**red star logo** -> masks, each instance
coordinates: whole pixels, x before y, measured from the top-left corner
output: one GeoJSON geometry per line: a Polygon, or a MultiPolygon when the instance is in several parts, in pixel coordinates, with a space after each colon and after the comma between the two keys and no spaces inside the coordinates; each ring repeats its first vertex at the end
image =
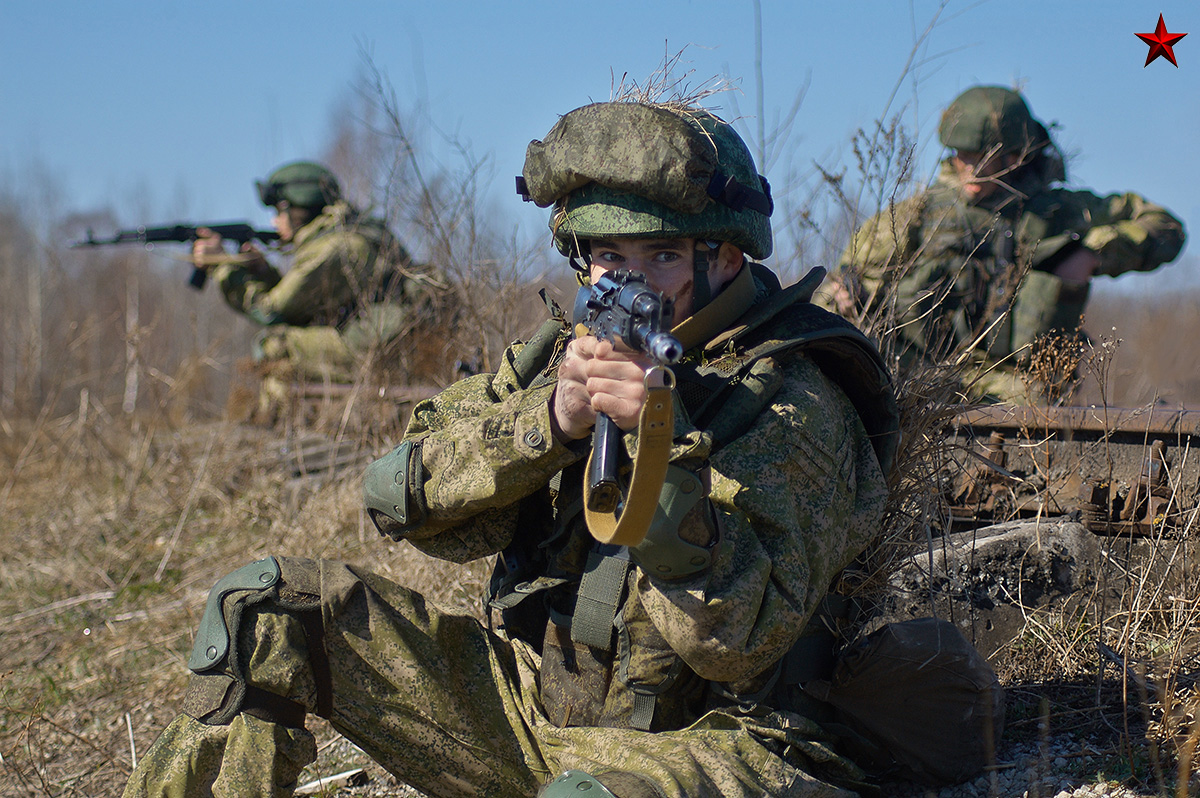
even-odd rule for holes
{"type": "Polygon", "coordinates": [[[1150,46],[1146,61],[1144,66],[1148,66],[1153,61],[1160,56],[1164,57],[1177,67],[1177,63],[1174,56],[1172,46],[1188,34],[1184,33],[1168,33],[1161,13],[1154,33],[1135,33],[1136,36],[1150,46]]]}

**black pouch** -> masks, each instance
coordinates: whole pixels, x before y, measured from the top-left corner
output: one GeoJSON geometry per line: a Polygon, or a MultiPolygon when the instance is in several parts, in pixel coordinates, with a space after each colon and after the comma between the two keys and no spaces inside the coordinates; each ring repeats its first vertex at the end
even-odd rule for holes
{"type": "Polygon", "coordinates": [[[1004,726],[1005,693],[992,667],[952,623],[931,618],[920,618],[886,625],[841,651],[830,679],[811,680],[803,686],[806,693],[835,707],[836,723],[824,725],[843,739],[847,754],[875,777],[910,780],[932,785],[959,783],[977,775],[995,759],[995,750],[1004,726]]]}

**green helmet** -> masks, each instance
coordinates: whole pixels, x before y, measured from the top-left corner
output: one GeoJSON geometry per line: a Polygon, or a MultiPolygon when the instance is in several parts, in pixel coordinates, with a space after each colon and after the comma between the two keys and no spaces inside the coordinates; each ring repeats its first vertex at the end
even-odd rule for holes
{"type": "Polygon", "coordinates": [[[1050,143],[1048,133],[1044,126],[1033,117],[1023,97],[1015,91],[1000,86],[978,86],[969,89],[956,98],[942,114],[938,132],[941,143],[949,149],[977,152],[997,151],[1002,153],[1039,151],[1050,143]]]}
{"type": "Polygon", "coordinates": [[[275,207],[280,201],[286,201],[295,207],[311,209],[318,211],[327,205],[334,203],[341,197],[340,188],[336,178],[328,169],[316,163],[301,161],[289,163],[278,168],[264,181],[255,181],[262,204],[275,207]]]}
{"type": "Polygon", "coordinates": [[[518,191],[542,207],[555,206],[550,223],[558,250],[569,256],[577,254],[576,241],[582,239],[663,236],[729,242],[757,260],[769,256],[773,247],[769,217],[773,208],[768,181],[759,175],[747,146],[730,125],[709,112],[698,108],[630,102],[605,102],[577,108],[560,119],[543,140],[530,142],[518,191]]]}

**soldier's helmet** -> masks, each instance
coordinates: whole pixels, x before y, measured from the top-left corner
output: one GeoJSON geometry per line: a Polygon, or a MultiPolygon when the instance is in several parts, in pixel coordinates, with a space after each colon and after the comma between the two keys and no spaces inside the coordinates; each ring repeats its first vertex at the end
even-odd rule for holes
{"type": "Polygon", "coordinates": [[[975,152],[1024,153],[1038,152],[1051,143],[1046,129],[1032,114],[1024,99],[1018,92],[1000,86],[978,86],[966,90],[953,101],[942,114],[938,130],[940,142],[949,149],[975,152]]]}
{"type": "Polygon", "coordinates": [[[285,201],[296,207],[319,211],[324,207],[337,201],[341,196],[340,187],[336,178],[327,168],[313,162],[299,161],[283,165],[270,174],[265,181],[255,181],[261,202],[267,206],[276,206],[280,201],[285,201]]]}
{"type": "Polygon", "coordinates": [[[773,209],[768,182],[757,171],[752,156],[740,136],[729,124],[702,108],[634,102],[605,102],[580,107],[563,116],[543,139],[529,143],[522,177],[518,177],[518,191],[541,207],[555,206],[550,222],[557,248],[570,258],[580,254],[580,240],[657,236],[731,243],[756,260],[770,256],[773,244],[769,217],[773,209]]]}

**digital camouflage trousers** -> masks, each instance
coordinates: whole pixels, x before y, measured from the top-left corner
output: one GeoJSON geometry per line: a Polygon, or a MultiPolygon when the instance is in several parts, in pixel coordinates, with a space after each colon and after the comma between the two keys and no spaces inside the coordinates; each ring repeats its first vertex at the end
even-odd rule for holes
{"type": "MultiPolygon", "coordinates": [[[[489,631],[473,618],[442,612],[421,595],[348,563],[279,559],[283,579],[263,597],[247,590],[226,595],[223,615],[232,621],[236,649],[224,664],[243,685],[290,699],[312,713],[319,705],[316,673],[327,673],[330,724],[402,781],[431,796],[530,797],[562,771],[575,769],[595,775],[621,798],[729,796],[788,796],[853,798],[854,793],[832,786],[791,765],[781,754],[789,748],[783,737],[751,728],[744,718],[712,711],[685,729],[655,733],[616,728],[556,727],[548,721],[537,690],[538,654],[489,631]],[[303,613],[319,612],[328,667],[313,667],[308,648],[313,623],[303,613]],[[291,583],[308,582],[317,593],[309,611],[279,597],[291,583]]],[[[288,796],[317,752],[311,732],[237,711],[228,723],[213,725],[184,714],[171,723],[139,763],[125,791],[125,798],[144,796],[288,796]]]]}

